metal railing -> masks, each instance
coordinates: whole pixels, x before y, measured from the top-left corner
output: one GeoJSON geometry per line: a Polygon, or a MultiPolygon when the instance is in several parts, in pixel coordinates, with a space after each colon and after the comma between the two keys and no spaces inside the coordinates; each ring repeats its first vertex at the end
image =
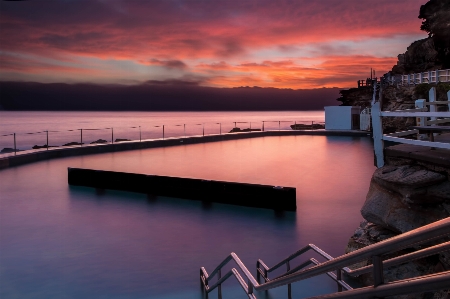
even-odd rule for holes
{"type": "Polygon", "coordinates": [[[306,129],[315,130],[324,126],[324,122],[306,121],[275,120],[277,121],[255,121],[251,122],[241,121],[222,123],[217,122],[213,123],[173,124],[166,124],[150,126],[111,127],[97,128],[86,128],[63,130],[44,130],[35,132],[2,134],[0,137],[12,137],[10,141],[11,147],[5,147],[1,153],[12,153],[16,154],[19,151],[32,150],[48,150],[52,148],[106,144],[112,144],[120,142],[141,142],[144,140],[174,138],[172,137],[185,138],[192,136],[198,136],[219,135],[233,133],[257,131],[269,131],[286,129],[286,127],[294,129],[306,129]],[[34,141],[35,146],[28,148],[18,146],[18,141],[32,135],[38,135],[43,145],[37,145],[38,139],[34,137],[34,141]],[[71,138],[69,142],[61,142],[58,144],[56,140],[66,139],[71,138]],[[71,137],[62,138],[61,135],[69,134],[72,133],[71,137]],[[131,134],[135,137],[132,138],[124,138],[131,134]],[[209,133],[204,130],[207,125],[209,133]],[[248,128],[239,128],[243,125],[248,128]],[[191,132],[186,132],[188,127],[191,132]],[[87,133],[91,134],[88,138],[87,133]]]}
{"type": "Polygon", "coordinates": [[[436,254],[450,249],[450,242],[447,241],[450,236],[450,217],[444,219],[422,227],[338,257],[333,258],[316,246],[311,244],[303,248],[269,269],[260,259],[257,263],[257,271],[258,279],[255,279],[236,254],[232,253],[209,275],[204,267],[200,267],[200,277],[202,284],[202,289],[208,293],[217,288],[221,293],[221,284],[232,275],[236,278],[250,299],[256,299],[254,291],[266,291],[276,287],[287,285],[323,274],[326,274],[339,283],[338,292],[332,294],[310,297],[315,299],[336,298],[355,298],[359,299],[408,294],[420,292],[433,291],[450,288],[450,270],[439,273],[385,283],[383,268],[436,254]],[[342,271],[352,276],[356,276],[369,272],[373,272],[374,285],[372,286],[354,289],[342,280],[342,271]],[[290,262],[295,258],[305,253],[311,249],[328,260],[320,264],[313,258],[291,269],[290,262]],[[383,255],[395,253],[403,249],[419,245],[426,246],[431,242],[438,243],[421,250],[389,259],[383,261],[383,255]],[[246,282],[237,269],[233,268],[222,277],[221,270],[232,259],[248,281],[246,282]],[[268,273],[282,266],[287,265],[287,272],[271,280],[268,277],[268,273]],[[372,264],[351,271],[348,267],[362,261],[372,260],[372,264]],[[264,276],[264,283],[259,284],[259,276],[264,276]],[[217,281],[211,285],[212,278],[217,275],[217,281]],[[304,269],[311,264],[315,266],[304,269]]]}

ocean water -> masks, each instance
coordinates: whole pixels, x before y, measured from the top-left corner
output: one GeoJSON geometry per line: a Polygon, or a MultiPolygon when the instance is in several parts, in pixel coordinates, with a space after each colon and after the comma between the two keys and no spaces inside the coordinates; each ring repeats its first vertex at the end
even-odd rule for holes
{"type": "MultiPolygon", "coordinates": [[[[258,138],[91,155],[56,159],[0,170],[0,298],[127,298],[202,299],[198,270],[203,265],[209,273],[232,252],[236,253],[256,278],[255,264],[260,257],[269,267],[309,243],[313,243],[335,257],[343,254],[348,240],[362,219],[359,211],[365,199],[374,168],[372,146],[370,138],[310,136],[283,136],[258,138]],[[67,186],[67,167],[77,167],[242,182],[297,187],[297,212],[276,213],[271,210],[216,204],[205,206],[200,201],[161,197],[147,199],[145,195],[107,190],[101,194],[90,188],[67,186]]],[[[336,291],[336,285],[327,277],[318,277],[291,285],[294,299],[336,291]]],[[[246,298],[245,294],[233,277],[223,285],[223,298],[246,298]]],[[[266,292],[258,293],[257,298],[288,298],[287,287],[280,287],[266,292]]],[[[296,260],[290,267],[312,257],[319,258],[312,253],[296,260]]],[[[208,298],[218,298],[217,291],[213,291],[208,298]]]]}
{"type": "Polygon", "coordinates": [[[45,145],[47,141],[47,132],[49,138],[48,142],[50,146],[59,146],[72,142],[81,142],[81,129],[83,129],[82,136],[83,143],[88,143],[101,139],[109,142],[118,138],[134,140],[162,138],[164,124],[164,138],[209,134],[216,134],[229,132],[235,126],[242,128],[257,128],[262,129],[264,120],[264,130],[289,129],[294,122],[307,124],[324,122],[324,111],[288,111],[266,112],[53,112],[37,111],[30,112],[0,111],[0,150],[4,148],[14,148],[14,138],[12,134],[16,133],[16,147],[20,150],[27,150],[36,145],[45,145]]]}

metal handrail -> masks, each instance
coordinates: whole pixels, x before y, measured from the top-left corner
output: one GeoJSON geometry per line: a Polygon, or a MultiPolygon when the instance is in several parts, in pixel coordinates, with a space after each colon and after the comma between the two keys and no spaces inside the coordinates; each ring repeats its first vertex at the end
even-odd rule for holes
{"type": "MultiPolygon", "coordinates": [[[[359,275],[373,270],[375,284],[371,287],[352,290],[340,293],[322,296],[313,298],[364,298],[360,296],[374,296],[379,293],[383,294],[384,290],[389,290],[389,294],[412,293],[416,291],[426,291],[431,285],[433,289],[441,289],[450,286],[449,280],[450,272],[445,272],[431,276],[421,276],[428,283],[423,283],[421,279],[417,280],[411,279],[384,284],[383,277],[383,266],[388,266],[430,255],[450,249],[450,241],[395,258],[387,260],[383,262],[380,256],[413,246],[425,243],[445,237],[450,236],[450,217],[444,219],[380,242],[338,257],[334,259],[319,248],[311,244],[301,249],[271,268],[267,267],[260,259],[257,264],[268,270],[277,268],[310,249],[312,249],[329,260],[323,263],[319,263],[313,259],[303,264],[302,268],[307,266],[312,262],[315,266],[300,271],[296,273],[289,273],[301,268],[299,266],[272,280],[259,284],[240,260],[235,253],[230,254],[209,276],[204,268],[200,268],[200,274],[207,293],[213,290],[208,287],[208,280],[220,271],[223,266],[233,259],[248,279],[248,284],[242,285],[248,296],[253,295],[253,290],[266,290],[285,285],[323,274],[336,277],[336,281],[340,282],[341,269],[353,276],[359,275]],[[352,270],[345,267],[367,259],[372,259],[373,265],[352,270]],[[353,297],[344,297],[348,294],[358,294],[353,297]],[[337,275],[331,272],[337,270],[337,275]]],[[[241,277],[238,272],[236,278],[241,277]]],[[[216,283],[214,287],[220,285],[216,283]]],[[[220,284],[226,279],[221,280],[220,284]]]]}

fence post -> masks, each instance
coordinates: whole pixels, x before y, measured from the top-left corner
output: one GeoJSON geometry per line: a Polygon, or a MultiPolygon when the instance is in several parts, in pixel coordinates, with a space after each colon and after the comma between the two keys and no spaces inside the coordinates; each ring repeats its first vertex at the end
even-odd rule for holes
{"type": "Polygon", "coordinates": [[[203,138],[205,134],[204,133],[204,122],[202,125],[202,130],[203,138]]]}
{"type": "MultiPolygon", "coordinates": [[[[450,100],[450,91],[447,92],[447,98],[449,102],[450,100]]],[[[450,103],[448,104],[449,110],[450,112],[450,103]]]]}
{"type": "MultiPolygon", "coordinates": [[[[431,103],[436,101],[436,89],[437,88],[433,87],[429,90],[429,102],[431,103]]],[[[437,106],[435,105],[430,105],[429,111],[432,112],[436,112],[437,110],[437,106]]],[[[430,117],[430,120],[435,120],[438,118],[434,117],[430,117]]],[[[432,124],[432,126],[435,126],[435,124],[432,124]]]]}
{"type": "Polygon", "coordinates": [[[436,84],[439,83],[439,70],[437,70],[435,71],[436,75],[436,84]]]}
{"type": "Polygon", "coordinates": [[[162,131],[163,135],[163,141],[164,139],[164,135],[165,131],[164,133],[165,129],[164,125],[162,126],[163,132],[162,131]]]}
{"type": "Polygon", "coordinates": [[[141,126],[139,126],[139,130],[140,142],[142,141],[141,136],[141,126]]]}
{"type": "Polygon", "coordinates": [[[111,142],[113,145],[114,141],[113,133],[113,129],[111,126],[111,136],[112,140],[111,142]]]}
{"type": "Polygon", "coordinates": [[[279,122],[279,132],[280,130],[280,120],[279,122]]]}
{"type": "Polygon", "coordinates": [[[48,136],[48,129],[46,132],[46,143],[47,151],[49,147],[48,136]]]}
{"type": "Polygon", "coordinates": [[[219,123],[219,129],[220,131],[219,132],[221,136],[221,123],[219,123]]]}
{"type": "Polygon", "coordinates": [[[17,152],[16,145],[16,133],[14,133],[14,153],[16,156],[16,150],[17,152]]]}
{"type": "Polygon", "coordinates": [[[424,72],[420,73],[420,77],[419,82],[421,85],[423,82],[423,73],[424,72]]]}
{"type": "Polygon", "coordinates": [[[374,144],[375,160],[377,168],[384,166],[384,156],[383,149],[384,151],[383,131],[382,126],[381,111],[380,102],[376,102],[376,103],[372,105],[372,122],[373,134],[374,144]]]}
{"type": "Polygon", "coordinates": [[[83,129],[80,129],[80,146],[82,146],[83,142],[83,129]]]}
{"type": "MultiPolygon", "coordinates": [[[[415,107],[418,108],[425,108],[426,106],[425,104],[426,100],[424,99],[419,99],[415,101],[415,107]]],[[[426,126],[426,118],[424,117],[416,117],[416,125],[419,126],[426,126]]],[[[423,139],[428,135],[424,134],[420,134],[418,133],[417,135],[418,139],[423,139]]]]}
{"type": "Polygon", "coordinates": [[[186,135],[185,124],[183,124],[184,128],[184,136],[186,139],[186,135]]]}
{"type": "Polygon", "coordinates": [[[263,125],[262,123],[262,130],[264,133],[265,130],[264,125],[264,121],[262,121],[263,125]]]}

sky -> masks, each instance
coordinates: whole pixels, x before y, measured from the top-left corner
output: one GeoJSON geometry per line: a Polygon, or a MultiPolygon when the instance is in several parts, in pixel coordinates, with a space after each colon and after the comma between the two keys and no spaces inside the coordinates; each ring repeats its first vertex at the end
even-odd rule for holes
{"type": "Polygon", "coordinates": [[[251,86],[300,89],[331,87],[349,88],[355,86],[357,80],[370,77],[370,68],[375,69],[377,77],[390,70],[396,63],[398,54],[403,53],[412,42],[428,35],[420,29],[421,20],[417,18],[420,7],[427,0],[378,0],[374,2],[362,0],[260,0],[57,0],[0,1],[0,81],[29,81],[45,83],[88,83],[138,85],[146,82],[185,83],[211,87],[230,87],[251,86]]]}

